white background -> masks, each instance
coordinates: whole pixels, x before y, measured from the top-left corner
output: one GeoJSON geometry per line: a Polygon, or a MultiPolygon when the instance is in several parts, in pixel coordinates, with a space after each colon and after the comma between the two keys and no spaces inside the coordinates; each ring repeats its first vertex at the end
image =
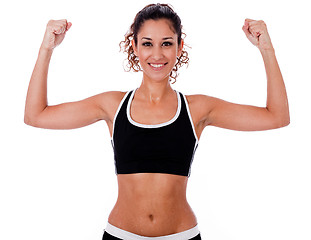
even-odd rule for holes
{"type": "MultiPolygon", "coordinates": [[[[237,103],[265,106],[266,96],[266,75],[260,52],[247,40],[242,29],[245,17],[266,22],[286,85],[290,105],[291,123],[287,128],[258,132],[241,132],[209,127],[204,130],[194,161],[188,187],[188,199],[197,217],[203,239],[216,240],[289,240],[311,240],[311,213],[310,100],[310,38],[310,8],[307,1],[236,0],[218,1],[175,1],[169,1],[180,16],[187,36],[186,43],[191,46],[189,68],[181,69],[180,75],[173,87],[186,95],[199,93],[213,96],[237,103]]],[[[0,71],[1,143],[0,159],[0,240],[30,239],[35,240],[100,240],[109,215],[117,196],[117,184],[114,168],[113,154],[107,126],[103,121],[83,128],[72,130],[50,130],[33,128],[24,124],[23,119],[24,105],[29,81],[48,20],[67,18],[73,24],[64,41],[54,52],[50,67],[48,86],[49,104],[79,100],[104,91],[117,90],[126,91],[139,87],[142,74],[123,72],[122,62],[126,56],[119,52],[118,43],[122,40],[136,13],[151,1],[115,1],[41,0],[15,1],[1,1],[0,10],[0,71]]]]}

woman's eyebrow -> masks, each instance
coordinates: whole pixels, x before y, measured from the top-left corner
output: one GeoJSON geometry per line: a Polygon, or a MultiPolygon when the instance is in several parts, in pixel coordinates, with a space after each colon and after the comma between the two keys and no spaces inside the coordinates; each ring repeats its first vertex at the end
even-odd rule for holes
{"type": "MultiPolygon", "coordinates": [[[[142,37],[142,41],[143,39],[147,40],[152,41],[152,38],[144,37],[142,37]]],[[[164,40],[173,39],[173,37],[166,37],[161,40],[164,40]]]]}

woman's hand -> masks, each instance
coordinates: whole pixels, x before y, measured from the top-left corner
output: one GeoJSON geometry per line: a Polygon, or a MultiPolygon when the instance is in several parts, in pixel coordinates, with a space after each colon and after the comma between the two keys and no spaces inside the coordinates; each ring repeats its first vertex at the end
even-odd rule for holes
{"type": "Polygon", "coordinates": [[[244,25],[242,28],[247,38],[249,39],[252,44],[259,48],[260,51],[265,50],[273,50],[273,46],[269,35],[267,29],[267,27],[264,21],[260,20],[258,21],[250,19],[245,19],[244,25]]]}
{"type": "Polygon", "coordinates": [[[41,48],[49,50],[52,50],[60,44],[63,40],[65,36],[67,31],[69,30],[72,25],[72,22],[67,22],[66,18],[61,20],[50,20],[47,25],[46,30],[43,41],[41,47],[41,48]]]}

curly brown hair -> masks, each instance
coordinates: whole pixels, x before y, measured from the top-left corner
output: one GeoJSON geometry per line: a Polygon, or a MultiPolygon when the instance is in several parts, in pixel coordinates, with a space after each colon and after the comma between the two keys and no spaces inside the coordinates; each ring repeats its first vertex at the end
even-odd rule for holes
{"type": "MultiPolygon", "coordinates": [[[[120,42],[120,50],[127,54],[127,59],[126,71],[132,70],[136,72],[142,71],[139,61],[138,57],[134,54],[134,50],[131,42],[133,39],[136,45],[137,43],[137,36],[140,29],[143,23],[147,20],[151,19],[156,20],[163,19],[167,19],[171,21],[173,28],[178,37],[178,45],[181,45],[181,40],[185,38],[186,34],[182,33],[182,28],[181,21],[179,17],[175,11],[167,4],[161,4],[152,4],[148,5],[138,12],[129,30],[125,35],[125,40],[120,42]]],[[[175,83],[176,81],[178,68],[184,65],[184,64],[188,65],[189,59],[187,51],[183,47],[180,57],[177,58],[177,62],[173,68],[170,74],[170,82],[173,78],[175,83]]]]}

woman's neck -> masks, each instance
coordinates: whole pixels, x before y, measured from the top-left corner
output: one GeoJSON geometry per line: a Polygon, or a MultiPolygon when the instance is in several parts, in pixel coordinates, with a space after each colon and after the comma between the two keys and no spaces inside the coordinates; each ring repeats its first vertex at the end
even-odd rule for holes
{"type": "Polygon", "coordinates": [[[138,92],[139,96],[145,100],[145,101],[149,101],[151,103],[156,103],[160,102],[169,95],[173,92],[173,90],[168,80],[159,82],[150,81],[143,79],[141,84],[139,88],[136,92],[138,92]]]}

